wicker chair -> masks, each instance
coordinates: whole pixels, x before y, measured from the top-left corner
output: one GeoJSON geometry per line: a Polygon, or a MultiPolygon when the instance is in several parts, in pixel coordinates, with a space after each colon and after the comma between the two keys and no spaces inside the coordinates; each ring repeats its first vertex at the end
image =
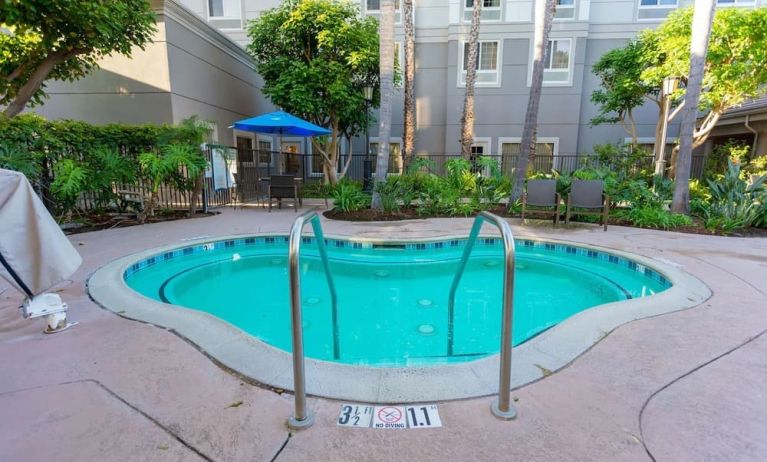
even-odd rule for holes
{"type": "Polygon", "coordinates": [[[545,215],[553,215],[553,220],[554,226],[558,225],[560,216],[559,207],[561,200],[560,194],[556,193],[556,180],[528,180],[527,187],[522,199],[522,206],[521,217],[523,221],[527,213],[533,213],[545,215]],[[528,206],[538,207],[535,209],[528,210],[528,206]]]}
{"type": "Polygon", "coordinates": [[[604,186],[603,181],[599,180],[574,180],[571,186],[571,190],[567,200],[566,219],[566,223],[569,223],[571,215],[600,215],[602,219],[601,221],[605,232],[607,229],[607,223],[609,212],[609,196],[605,195],[603,190],[604,186]]]}

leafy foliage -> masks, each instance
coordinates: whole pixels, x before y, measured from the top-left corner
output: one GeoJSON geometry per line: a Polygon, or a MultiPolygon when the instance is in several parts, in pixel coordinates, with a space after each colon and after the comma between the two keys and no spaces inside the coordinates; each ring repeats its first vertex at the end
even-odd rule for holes
{"type": "Polygon", "coordinates": [[[334,202],[334,209],[344,212],[354,212],[362,209],[369,205],[369,196],[363,193],[361,185],[356,182],[341,180],[334,188],[332,195],[334,202]]]}
{"type": "MultiPolygon", "coordinates": [[[[332,135],[313,140],[313,146],[323,157],[328,182],[335,183],[338,163],[337,146],[339,138],[357,135],[364,128],[365,120],[363,87],[369,85],[378,86],[379,55],[378,23],[374,18],[360,15],[357,7],[351,3],[328,0],[284,0],[280,6],[262,13],[259,18],[251,22],[248,31],[251,42],[247,49],[256,61],[258,73],[265,79],[262,91],[273,104],[314,123],[332,130],[332,135]]],[[[379,98],[377,90],[372,106],[377,106],[379,98]]]]}
{"type": "Polygon", "coordinates": [[[735,230],[752,226],[764,226],[767,221],[767,206],[767,193],[765,186],[767,175],[761,176],[751,183],[748,182],[741,177],[741,170],[738,164],[728,161],[728,168],[724,175],[708,180],[709,189],[711,199],[707,202],[700,201],[696,204],[696,208],[704,220],[706,228],[712,230],[717,230],[727,233],[735,230]]]}
{"type": "Polygon", "coordinates": [[[159,188],[163,184],[171,184],[181,190],[190,190],[193,186],[193,180],[203,172],[206,166],[206,160],[197,147],[189,144],[169,144],[162,146],[158,151],[148,151],[140,154],[138,158],[142,177],[148,181],[150,194],[150,201],[147,207],[147,215],[153,216],[156,208],[159,188]]]}
{"type": "Polygon", "coordinates": [[[3,29],[0,38],[0,106],[7,106],[5,113],[10,116],[17,115],[29,101],[32,105],[40,104],[45,96],[43,81],[50,79],[72,81],[82,77],[98,66],[98,61],[105,56],[115,53],[130,56],[134,46],[142,48],[150,41],[155,30],[154,15],[147,0],[122,0],[118,2],[105,0],[25,0],[0,2],[0,25],[3,29]]]}

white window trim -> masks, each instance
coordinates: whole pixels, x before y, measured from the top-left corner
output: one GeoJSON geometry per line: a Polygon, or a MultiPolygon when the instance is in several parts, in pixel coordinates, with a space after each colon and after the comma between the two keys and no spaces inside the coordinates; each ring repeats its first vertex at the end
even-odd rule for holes
{"type": "Polygon", "coordinates": [[[211,16],[210,11],[210,0],[205,0],[205,10],[207,19],[222,20],[232,20],[236,19],[242,21],[243,16],[242,5],[242,0],[237,0],[239,16],[233,17],[235,16],[211,16]]]}
{"type": "MultiPolygon", "coordinates": [[[[400,153],[403,153],[402,148],[403,150],[403,142],[402,137],[389,137],[389,144],[398,144],[400,147],[400,153]]],[[[370,137],[369,139],[368,150],[370,150],[370,145],[374,143],[379,144],[380,140],[380,137],[370,137]]],[[[371,157],[373,157],[373,161],[375,164],[375,158],[373,155],[377,156],[377,150],[375,153],[371,153],[371,157]]],[[[392,175],[399,175],[396,173],[391,173],[387,172],[387,176],[392,175]]]]}
{"type": "Polygon", "coordinates": [[[722,8],[745,7],[756,7],[756,1],[754,0],[740,1],[736,0],[735,3],[719,3],[719,0],[716,0],[716,8],[722,8]]]}
{"type": "Polygon", "coordinates": [[[473,139],[472,146],[480,144],[487,146],[487,152],[482,154],[482,157],[488,157],[492,156],[492,137],[474,137],[473,139]]]}
{"type": "MultiPolygon", "coordinates": [[[[507,0],[500,0],[498,7],[484,7],[483,5],[481,12],[483,13],[486,11],[499,11],[499,19],[486,19],[482,18],[480,23],[496,23],[504,21],[504,4],[507,0]]],[[[460,15],[462,23],[470,23],[471,20],[465,18],[465,11],[472,11],[474,7],[470,8],[466,7],[466,0],[459,0],[461,5],[461,10],[460,15]]],[[[484,1],[482,0],[474,0],[477,1],[484,1]]]]}
{"type": "Polygon", "coordinates": [[[266,163],[260,162],[260,158],[259,154],[260,148],[259,143],[262,141],[268,141],[270,144],[270,153],[274,152],[274,139],[272,136],[268,136],[256,135],[255,142],[255,153],[257,157],[257,161],[255,163],[260,167],[274,167],[274,155],[270,154],[270,162],[266,163]]]}
{"type": "MultiPolygon", "coordinates": [[[[552,156],[555,159],[559,157],[559,149],[560,137],[536,137],[536,144],[545,143],[550,143],[554,145],[552,156]]],[[[498,148],[498,155],[502,157],[503,155],[502,145],[507,143],[514,144],[521,144],[521,137],[499,137],[497,146],[498,148]]]]}
{"type": "MultiPolygon", "coordinates": [[[[552,21],[575,21],[577,18],[577,13],[578,13],[577,9],[579,0],[574,0],[573,5],[571,6],[567,6],[561,9],[572,9],[573,13],[572,17],[568,18],[558,18],[554,17],[552,21]]],[[[561,8],[559,7],[561,6],[557,5],[557,9],[561,8]]]]}
{"type": "MultiPolygon", "coordinates": [[[[362,0],[362,6],[361,10],[364,15],[380,16],[380,9],[375,10],[367,8],[367,0],[362,0]]],[[[402,25],[402,3],[400,0],[400,7],[396,9],[396,3],[395,6],[395,25],[402,25]],[[399,20],[396,18],[399,17],[399,20]]],[[[413,16],[415,13],[415,6],[413,9],[413,16]]]]}
{"type": "MultiPolygon", "coordinates": [[[[638,8],[641,9],[675,9],[679,7],[679,0],[676,0],[676,3],[673,5],[642,5],[642,0],[638,0],[638,8]]],[[[655,19],[657,18],[652,18],[655,19]]]]}
{"type": "MultiPolygon", "coordinates": [[[[570,55],[568,65],[568,80],[560,82],[548,82],[544,79],[542,85],[544,87],[572,87],[573,85],[574,63],[575,59],[576,37],[549,37],[549,41],[553,41],[568,40],[570,43],[570,55]]],[[[533,60],[534,50],[533,51],[534,44],[533,40],[530,40],[530,45],[528,70],[527,85],[529,88],[532,83],[533,60]]],[[[546,69],[544,67],[544,78],[545,76],[546,69]]]]}
{"type": "MultiPolygon", "coordinates": [[[[477,70],[477,73],[484,73],[488,74],[493,73],[497,74],[496,81],[494,82],[475,82],[475,87],[501,87],[502,77],[502,67],[503,45],[504,39],[488,39],[486,40],[479,40],[478,44],[489,42],[494,42],[498,44],[496,63],[496,71],[485,71],[477,70]]],[[[457,87],[461,88],[465,88],[465,83],[463,66],[464,58],[464,52],[466,41],[459,41],[459,53],[457,67],[458,71],[457,82],[457,87]]]]}

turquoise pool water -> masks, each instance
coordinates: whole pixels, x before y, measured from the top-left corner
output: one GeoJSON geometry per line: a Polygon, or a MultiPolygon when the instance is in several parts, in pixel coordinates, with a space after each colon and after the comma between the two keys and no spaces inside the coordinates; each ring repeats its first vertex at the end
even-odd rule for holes
{"type": "MultiPolygon", "coordinates": [[[[454,346],[452,355],[447,356],[447,295],[466,241],[462,240],[385,244],[327,239],[330,263],[338,294],[338,358],[334,354],[334,336],[329,292],[313,238],[306,237],[302,246],[301,266],[305,348],[308,357],[351,364],[390,366],[437,364],[468,361],[499,352],[502,282],[502,244],[499,238],[482,238],[476,246],[456,295],[454,346]]],[[[129,287],[152,299],[211,313],[277,348],[291,351],[290,311],[287,268],[287,238],[283,236],[260,236],[188,246],[147,258],[129,267],[124,276],[129,287]]],[[[605,303],[651,295],[671,287],[669,281],[657,271],[621,257],[580,247],[519,239],[517,247],[513,338],[515,346],[581,311],[605,303]]]]}

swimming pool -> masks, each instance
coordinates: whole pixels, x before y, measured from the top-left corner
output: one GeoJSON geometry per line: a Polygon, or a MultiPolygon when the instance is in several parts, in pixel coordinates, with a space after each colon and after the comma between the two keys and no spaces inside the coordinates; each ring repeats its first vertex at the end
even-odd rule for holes
{"type": "MultiPolygon", "coordinates": [[[[498,353],[501,315],[502,241],[488,236],[479,240],[456,294],[454,342],[451,355],[447,355],[447,297],[465,242],[462,238],[412,242],[389,242],[326,238],[332,272],[338,292],[337,323],[333,323],[330,297],[313,237],[303,237],[301,263],[305,354],[310,358],[347,364],[383,367],[417,366],[462,363],[498,353]]],[[[287,235],[269,235],[220,240],[181,247],[154,254],[133,263],[123,271],[124,282],[134,290],[154,300],[206,312],[281,350],[290,351],[290,312],[287,267],[287,235]]],[[[624,256],[568,244],[521,239],[517,243],[514,319],[514,345],[519,345],[572,316],[597,305],[649,296],[669,289],[672,284],[662,272],[624,256]]]]}

